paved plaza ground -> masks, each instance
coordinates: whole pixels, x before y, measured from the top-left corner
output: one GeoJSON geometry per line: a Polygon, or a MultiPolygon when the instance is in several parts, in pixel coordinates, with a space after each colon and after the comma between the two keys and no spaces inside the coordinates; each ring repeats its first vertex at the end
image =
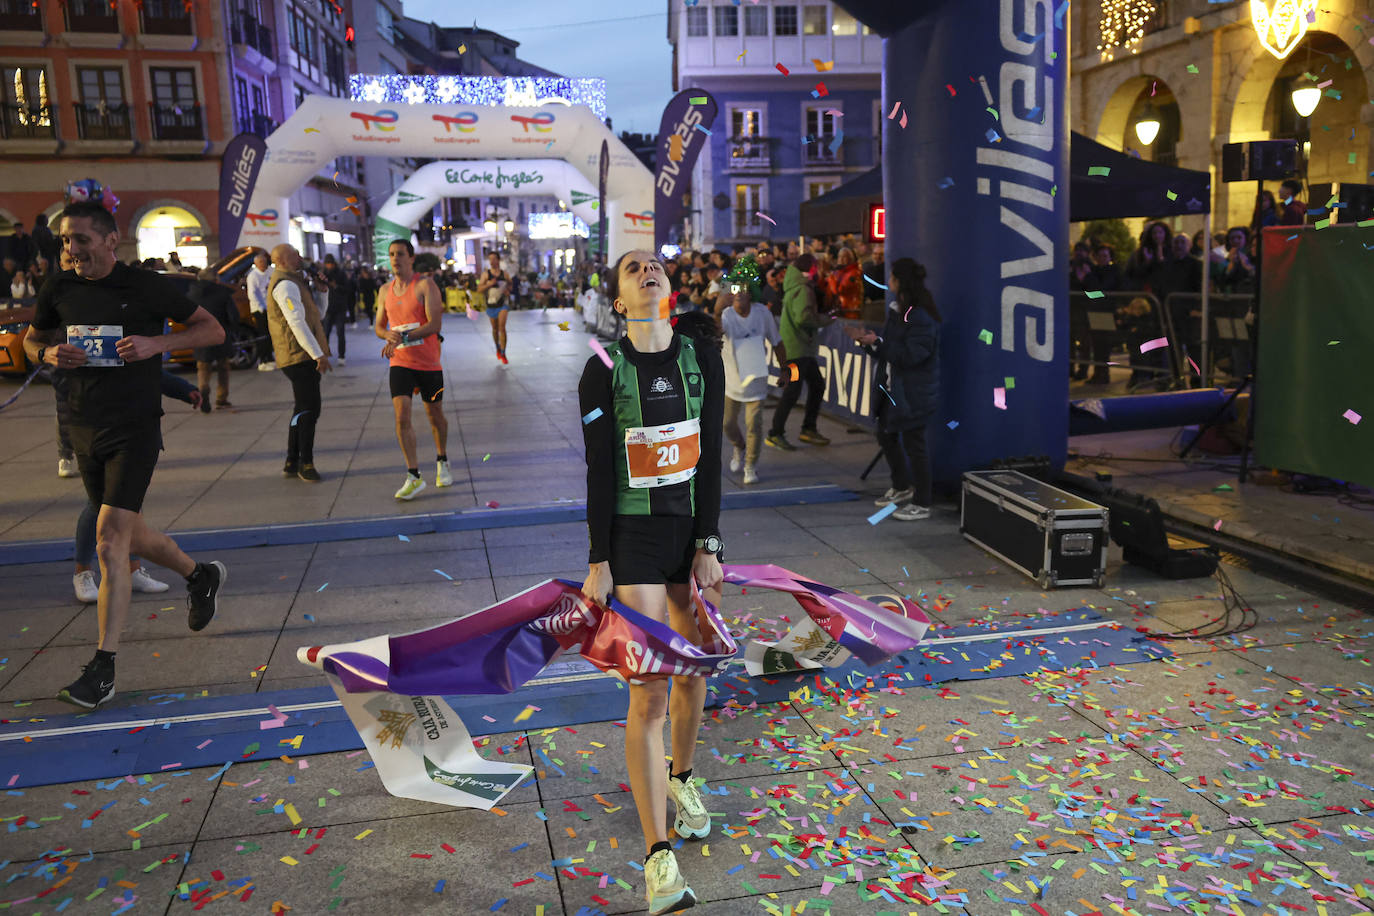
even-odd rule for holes
{"type": "MultiPolygon", "coordinates": [[[[714,832],[703,842],[680,842],[677,857],[708,913],[882,913],[1059,914],[1180,912],[1344,914],[1374,910],[1372,603],[1232,559],[1225,571],[1258,619],[1246,633],[1171,642],[1172,660],[923,685],[901,678],[800,681],[787,702],[756,704],[745,694],[708,713],[694,772],[706,780],[714,832]]],[[[643,912],[642,850],[621,751],[623,721],[506,731],[480,739],[485,756],[534,765],[536,776],[488,814],[389,797],[362,750],[294,757],[290,739],[312,727],[306,712],[260,740],[285,742],[280,757],[243,763],[235,746],[213,767],[167,769],[75,783],[16,788],[25,772],[0,772],[0,909],[20,913],[280,912],[602,914],[643,912]]],[[[316,449],[322,484],[280,478],[290,391],[278,373],[235,372],[232,409],[205,416],[169,403],[163,456],[145,511],[153,524],[175,531],[196,530],[578,504],[586,493],[575,385],[590,349],[572,312],[512,314],[509,371],[497,368],[484,322],[448,317],[444,345],[454,485],[402,504],[391,498],[403,475],[378,341],[352,331],[347,365],[328,378],[316,449]]],[[[587,569],[584,524],[494,525],[484,529],[219,550],[231,573],[218,619],[200,635],[186,631],[181,592],[136,597],[120,658],[115,709],[150,718],[168,700],[322,686],[325,681],[295,660],[297,647],[404,631],[462,615],[552,576],[580,579],[587,569]]],[[[886,478],[857,479],[876,451],[871,436],[823,419],[832,446],[763,454],[758,490],[830,483],[854,489],[853,501],[726,510],[721,519],[730,563],[774,563],[860,594],[895,592],[918,599],[937,627],[1026,621],[1085,606],[1126,627],[1173,633],[1201,625],[1223,613],[1217,579],[1169,582],[1114,558],[1104,587],[1046,591],[960,538],[952,501],[924,522],[866,521],[886,478]]],[[[68,560],[0,565],[0,734],[81,723],[52,697],[91,655],[96,613],[74,602],[68,560]]],[[[84,499],[79,482],[55,477],[50,389],[37,384],[0,417],[0,558],[25,542],[69,537],[84,499]]],[[[800,612],[790,597],[728,588],[725,615],[739,636],[773,635],[800,612]]],[[[1337,515],[1363,551],[1367,509],[1321,503],[1306,514],[1337,515]]],[[[432,481],[433,446],[420,429],[421,468],[432,481]]],[[[744,489],[727,471],[726,493],[744,489]]]]}

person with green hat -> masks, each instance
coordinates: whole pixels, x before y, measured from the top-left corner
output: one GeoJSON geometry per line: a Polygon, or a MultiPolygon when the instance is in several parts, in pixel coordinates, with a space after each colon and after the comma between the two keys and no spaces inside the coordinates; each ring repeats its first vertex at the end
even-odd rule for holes
{"type": "Polygon", "coordinates": [[[765,341],[775,347],[779,341],[779,331],[775,317],[760,301],[759,268],[753,256],[747,255],[738,260],[728,276],[716,304],[716,315],[724,334],[722,353],[725,374],[724,435],[734,446],[729,470],[737,473],[743,468],[743,483],[747,485],[759,481],[756,469],[763,438],[763,403],[767,395],[768,377],[768,356],[765,341]],[[742,410],[746,434],[741,434],[738,421],[742,410]]]}

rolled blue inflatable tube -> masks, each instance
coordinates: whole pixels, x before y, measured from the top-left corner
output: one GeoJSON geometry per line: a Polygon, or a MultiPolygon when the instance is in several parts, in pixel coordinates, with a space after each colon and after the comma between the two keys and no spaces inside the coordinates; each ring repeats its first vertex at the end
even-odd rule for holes
{"type": "Polygon", "coordinates": [[[1217,388],[1070,401],[1068,424],[1071,436],[1184,426],[1204,422],[1212,418],[1225,402],[1229,394],[1225,389],[1217,388]]]}

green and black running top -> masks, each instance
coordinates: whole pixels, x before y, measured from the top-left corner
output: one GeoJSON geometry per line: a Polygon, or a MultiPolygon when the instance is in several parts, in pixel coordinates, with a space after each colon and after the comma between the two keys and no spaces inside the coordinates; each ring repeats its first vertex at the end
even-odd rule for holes
{"type": "Polygon", "coordinates": [[[606,348],[614,367],[609,369],[597,355],[588,359],[579,386],[587,466],[587,518],[590,542],[589,563],[609,560],[611,531],[615,516],[692,516],[696,538],[718,533],[721,481],[721,447],[723,438],[724,374],[720,353],[711,345],[674,332],[670,347],[658,353],[640,353],[626,337],[606,348]]]}

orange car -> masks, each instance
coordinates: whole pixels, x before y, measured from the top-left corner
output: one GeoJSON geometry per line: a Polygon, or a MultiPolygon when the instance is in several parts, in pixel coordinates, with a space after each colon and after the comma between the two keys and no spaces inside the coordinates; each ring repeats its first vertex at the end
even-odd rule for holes
{"type": "Polygon", "coordinates": [[[24,352],[23,341],[28,326],[32,319],[35,310],[33,305],[20,305],[18,301],[0,302],[0,375],[26,376],[31,368],[24,352]]]}

